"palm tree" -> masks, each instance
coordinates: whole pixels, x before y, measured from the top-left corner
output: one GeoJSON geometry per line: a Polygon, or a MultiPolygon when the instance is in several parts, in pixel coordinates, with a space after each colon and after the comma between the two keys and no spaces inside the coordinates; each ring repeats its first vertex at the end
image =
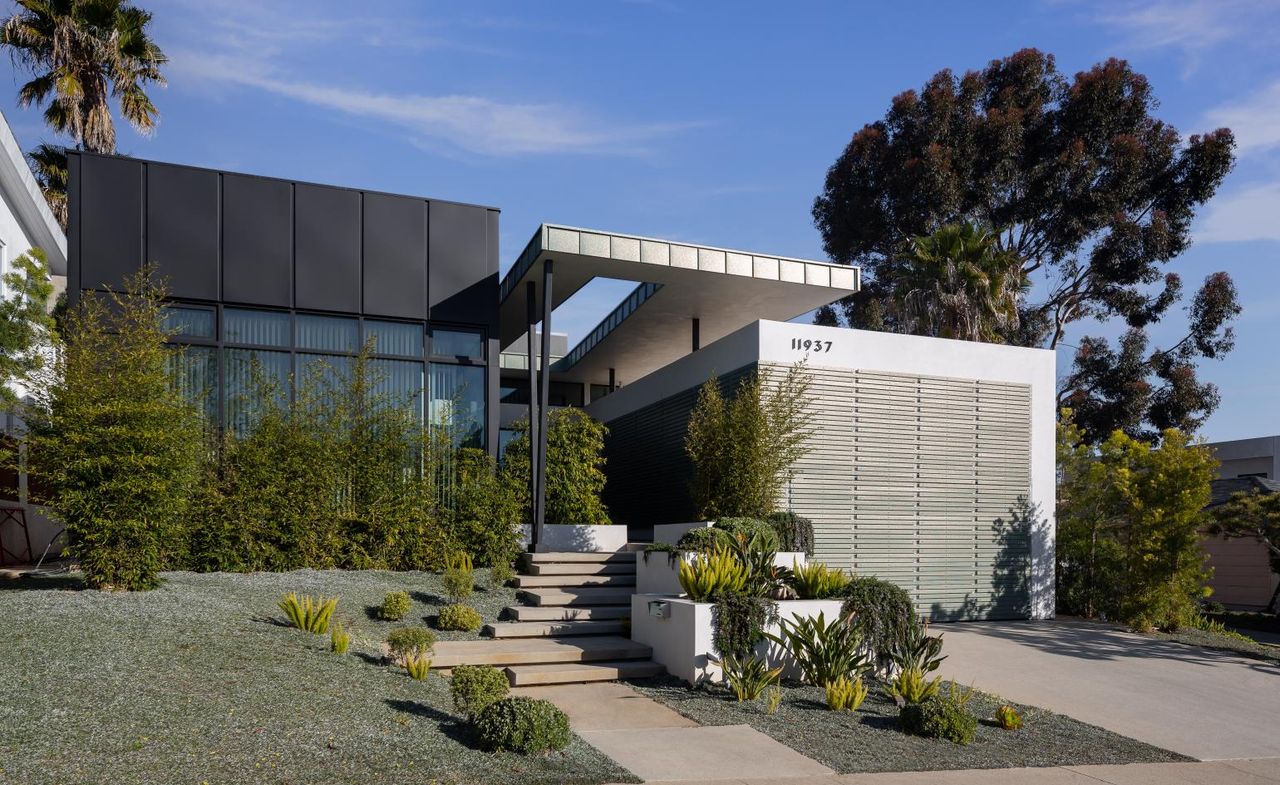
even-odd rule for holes
{"type": "Polygon", "coordinates": [[[909,251],[901,261],[894,290],[894,306],[903,329],[911,333],[1002,344],[1005,335],[1019,327],[1019,301],[1030,287],[1017,255],[999,249],[997,235],[969,221],[943,226],[932,234],[913,239],[909,251]]]}
{"type": "Polygon", "coordinates": [[[67,224],[67,196],[66,192],[68,181],[67,156],[63,148],[46,143],[41,143],[27,155],[28,161],[37,182],[55,218],[65,229],[67,224]]]}
{"type": "Polygon", "coordinates": [[[160,68],[168,59],[149,37],[146,29],[153,15],[119,0],[17,0],[19,10],[0,28],[0,41],[11,48],[15,60],[31,72],[33,78],[19,89],[20,106],[45,106],[44,117],[50,127],[71,137],[80,149],[112,154],[116,149],[116,135],[108,99],[115,98],[124,119],[145,135],[154,130],[159,112],[143,89],[146,84],[165,84],[160,68]]]}

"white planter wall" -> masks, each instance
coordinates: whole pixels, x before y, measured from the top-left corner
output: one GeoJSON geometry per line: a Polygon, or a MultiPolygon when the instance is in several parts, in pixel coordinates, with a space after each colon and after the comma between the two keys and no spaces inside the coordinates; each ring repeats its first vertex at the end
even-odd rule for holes
{"type": "MultiPolygon", "coordinates": [[[[631,635],[633,640],[651,647],[653,660],[663,665],[670,674],[690,684],[696,684],[707,680],[718,682],[724,678],[721,669],[711,660],[714,653],[712,626],[713,605],[663,595],[637,594],[632,597],[631,635]],[[659,617],[650,615],[649,602],[665,603],[667,616],[659,617]]],[[[812,618],[823,612],[828,622],[838,617],[843,601],[838,600],[801,600],[781,601],[777,603],[780,618],[789,622],[796,618],[812,618]]],[[[766,641],[756,650],[773,666],[781,664],[784,668],[784,676],[794,678],[800,675],[797,666],[780,647],[766,641]]],[[[767,631],[778,634],[778,625],[770,625],[767,631]]]]}
{"type": "MultiPolygon", "coordinates": [[[[627,546],[628,534],[627,527],[622,525],[559,525],[545,524],[542,529],[542,538],[536,549],[539,552],[614,552],[623,550],[627,546]]],[[[527,548],[530,540],[530,526],[523,525],[521,544],[527,548]]]]}
{"type": "MultiPolygon", "coordinates": [[[[667,552],[656,552],[648,554],[639,551],[636,555],[636,592],[643,594],[654,594],[679,595],[683,593],[678,580],[678,563],[671,560],[667,552]]],[[[774,566],[792,567],[794,563],[805,565],[807,558],[804,552],[780,552],[775,555],[774,566]]],[[[685,561],[691,561],[695,554],[691,552],[680,552],[680,557],[685,561]]]]}
{"type": "Polygon", "coordinates": [[[653,538],[654,542],[676,545],[686,533],[694,529],[711,527],[714,523],[710,521],[667,524],[657,524],[653,526],[653,538]]]}

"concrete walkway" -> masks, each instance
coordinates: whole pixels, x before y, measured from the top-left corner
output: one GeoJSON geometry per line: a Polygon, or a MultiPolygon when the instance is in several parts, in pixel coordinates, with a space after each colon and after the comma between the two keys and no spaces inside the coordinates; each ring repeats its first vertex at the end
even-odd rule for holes
{"type": "Polygon", "coordinates": [[[550,700],[568,715],[574,731],[587,742],[647,782],[684,782],[727,778],[736,782],[748,778],[793,782],[797,778],[820,777],[830,778],[835,772],[746,725],[701,726],[618,682],[585,684],[518,688],[511,693],[550,700]]]}
{"type": "Polygon", "coordinates": [[[938,624],[933,629],[944,634],[943,675],[1021,703],[1045,708],[1201,760],[1280,758],[1280,666],[1224,652],[1147,638],[1091,622],[1063,620],[1048,622],[1009,622],[938,624]]]}
{"type": "Polygon", "coordinates": [[[1110,785],[1274,785],[1280,782],[1280,759],[1254,759],[1200,763],[1140,764],[1122,765],[942,771],[843,775],[781,779],[760,777],[708,780],[695,783],[686,782],[681,785],[1098,785],[1102,783],[1110,785]]]}

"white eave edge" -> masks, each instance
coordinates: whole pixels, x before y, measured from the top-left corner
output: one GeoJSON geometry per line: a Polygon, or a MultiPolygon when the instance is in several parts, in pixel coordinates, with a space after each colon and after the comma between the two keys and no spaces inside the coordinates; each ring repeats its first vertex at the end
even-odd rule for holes
{"type": "Polygon", "coordinates": [[[39,247],[46,253],[51,275],[67,276],[67,243],[65,234],[53,215],[30,169],[24,154],[4,115],[0,112],[0,143],[3,147],[5,155],[0,158],[0,189],[6,202],[35,247],[39,247]]]}

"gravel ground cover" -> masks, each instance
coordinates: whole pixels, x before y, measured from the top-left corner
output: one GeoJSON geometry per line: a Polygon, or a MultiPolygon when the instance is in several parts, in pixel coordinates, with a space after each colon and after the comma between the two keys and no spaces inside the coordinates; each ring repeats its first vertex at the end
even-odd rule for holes
{"type": "Polygon", "coordinates": [[[746,724],[841,773],[975,769],[1179,761],[1191,759],[1042,709],[1012,704],[1023,714],[1024,727],[1016,732],[999,729],[990,718],[1003,700],[976,691],[968,707],[981,719],[975,742],[968,746],[908,735],[897,728],[897,706],[876,686],[855,714],[827,710],[824,691],[810,686],[785,685],[783,701],[775,715],[766,714],[763,700],[739,704],[723,687],[690,688],[673,678],[633,680],[632,687],[703,725],[746,724]]]}
{"type": "Polygon", "coordinates": [[[1178,643],[1212,649],[1232,652],[1250,658],[1280,664],[1280,646],[1253,640],[1244,640],[1209,631],[1190,628],[1184,628],[1175,633],[1150,633],[1150,637],[1178,643]]]}
{"type": "MultiPolygon", "coordinates": [[[[307,571],[286,573],[226,574],[166,573],[163,587],[149,593],[121,594],[82,591],[72,576],[0,584],[0,782],[136,785],[300,783],[460,783],[501,784],[630,782],[635,778],[579,739],[562,753],[529,757],[476,751],[452,710],[447,680],[433,673],[424,683],[411,680],[402,669],[379,664],[381,641],[393,626],[424,623],[444,601],[439,576],[426,573],[307,571]],[[337,616],[355,628],[351,651],[343,657],[328,652],[328,636],[313,636],[281,625],[276,601],[287,591],[340,597],[337,616]],[[415,602],[409,616],[399,624],[374,620],[368,612],[392,590],[407,590],[415,602]]],[[[514,589],[479,588],[470,601],[489,622],[514,598],[514,589]]],[[[476,633],[441,633],[442,638],[474,638],[476,633]]],[[[487,571],[477,569],[477,585],[487,587],[487,571]]]]}

